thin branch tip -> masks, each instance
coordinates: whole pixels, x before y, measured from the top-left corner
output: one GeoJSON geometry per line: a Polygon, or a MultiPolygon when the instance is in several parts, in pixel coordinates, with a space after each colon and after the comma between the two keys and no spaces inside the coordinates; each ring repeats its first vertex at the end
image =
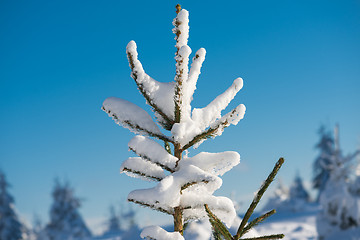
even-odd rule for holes
{"type": "Polygon", "coordinates": [[[176,10],[177,15],[181,10],[181,6],[182,5],[178,4],[175,6],[176,10]]]}

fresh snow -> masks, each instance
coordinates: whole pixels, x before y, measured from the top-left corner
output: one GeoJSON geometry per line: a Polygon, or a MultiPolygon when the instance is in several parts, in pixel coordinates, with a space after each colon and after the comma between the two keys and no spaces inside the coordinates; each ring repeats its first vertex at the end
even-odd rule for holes
{"type": "Polygon", "coordinates": [[[189,37],[189,13],[187,10],[183,9],[176,15],[178,16],[174,19],[173,24],[175,27],[173,30],[174,33],[178,35],[178,36],[174,37],[177,42],[176,46],[179,50],[182,46],[186,45],[189,37]],[[177,34],[179,32],[182,34],[177,34]]]}
{"type": "Polygon", "coordinates": [[[237,152],[231,151],[216,153],[202,152],[198,154],[193,157],[188,158],[184,157],[184,159],[180,162],[179,166],[189,165],[193,165],[198,167],[205,171],[215,175],[219,175],[221,176],[235,166],[240,163],[240,156],[237,152]]]}
{"type": "MultiPolygon", "coordinates": [[[[163,209],[168,212],[172,214],[172,208],[180,205],[183,194],[181,194],[185,187],[187,183],[200,183],[205,181],[209,182],[202,187],[199,187],[200,184],[196,184],[201,190],[209,192],[213,192],[220,187],[222,183],[221,179],[206,172],[197,167],[191,165],[185,167],[163,179],[158,185],[153,188],[132,191],[128,196],[128,200],[133,200],[147,204],[153,206],[158,209],[163,209]]],[[[190,189],[192,186],[189,186],[190,189]]]]}
{"type": "Polygon", "coordinates": [[[143,136],[138,135],[134,137],[133,137],[128,144],[129,148],[132,150],[138,155],[145,158],[152,162],[161,166],[165,166],[170,169],[173,170],[175,169],[175,166],[178,159],[174,156],[168,153],[163,146],[162,146],[153,140],[150,139],[143,136]]]}
{"type": "Polygon", "coordinates": [[[255,229],[259,235],[258,236],[268,235],[282,233],[286,235],[284,239],[289,240],[317,240],[316,223],[316,216],[317,210],[313,210],[308,212],[306,211],[295,213],[291,211],[289,212],[279,212],[275,214],[268,219],[264,222],[259,224],[255,229]]]}
{"type": "Polygon", "coordinates": [[[149,226],[142,231],[140,236],[143,238],[147,238],[148,237],[152,239],[161,240],[184,240],[183,236],[178,232],[168,232],[160,227],[158,226],[149,226]]]}
{"type": "Polygon", "coordinates": [[[143,158],[139,157],[131,157],[126,160],[122,164],[120,169],[120,173],[124,172],[126,174],[132,177],[144,178],[146,180],[162,179],[166,176],[163,169],[155,164],[145,160],[143,158]],[[144,173],[147,175],[142,175],[142,173],[144,173]]]}
{"type": "Polygon", "coordinates": [[[192,120],[197,123],[201,127],[199,128],[204,129],[208,127],[218,119],[220,119],[222,110],[224,110],[237,93],[243,86],[243,81],[241,78],[237,78],[229,88],[223,93],[217,97],[210,103],[204,108],[200,109],[195,108],[192,112],[192,120]]]}
{"type": "Polygon", "coordinates": [[[113,118],[116,123],[125,127],[136,133],[139,133],[147,135],[150,133],[154,133],[159,135],[163,135],[162,134],[159,128],[153,121],[150,115],[146,111],[134,104],[126,100],[114,97],[108,97],[103,103],[103,110],[108,113],[109,116],[113,118]]]}
{"type": "Polygon", "coordinates": [[[222,117],[221,116],[221,111],[224,110],[229,103],[234,97],[237,92],[241,89],[242,85],[242,81],[239,77],[238,81],[235,80],[231,87],[212,101],[209,105],[204,108],[200,109],[195,108],[192,112],[192,118],[175,124],[172,129],[171,132],[175,141],[179,142],[183,147],[187,144],[197,136],[203,132],[208,128],[217,129],[215,128],[219,127],[217,131],[212,134],[213,137],[221,135],[225,127],[229,126],[230,124],[237,125],[238,123],[244,116],[246,108],[243,104],[241,104],[233,110],[222,117]]]}
{"type": "Polygon", "coordinates": [[[130,41],[127,46],[126,51],[128,55],[132,57],[132,60],[134,64],[134,67],[132,71],[132,77],[136,79],[137,84],[142,86],[147,95],[166,115],[171,117],[171,119],[174,119],[174,100],[173,102],[174,94],[174,89],[175,83],[171,82],[167,83],[159,82],[155,80],[145,73],[141,63],[138,59],[137,47],[135,41],[130,41]]]}
{"type": "Polygon", "coordinates": [[[191,117],[191,102],[193,99],[193,95],[196,89],[196,84],[198,79],[201,72],[200,71],[203,63],[205,59],[206,51],[204,48],[200,48],[196,53],[193,59],[187,81],[186,82],[183,87],[183,104],[182,119],[190,119],[191,117]]]}
{"type": "Polygon", "coordinates": [[[184,206],[191,206],[191,209],[184,209],[184,219],[202,219],[207,218],[207,214],[204,209],[204,204],[208,204],[209,207],[214,214],[218,217],[229,227],[233,222],[236,216],[236,212],[232,202],[229,198],[220,196],[214,196],[209,194],[205,194],[190,192],[183,194],[183,202],[182,202],[184,206]]]}

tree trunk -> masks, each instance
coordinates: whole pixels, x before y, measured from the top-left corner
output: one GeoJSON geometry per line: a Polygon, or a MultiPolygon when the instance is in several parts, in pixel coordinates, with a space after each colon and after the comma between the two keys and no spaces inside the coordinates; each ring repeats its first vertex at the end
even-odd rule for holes
{"type": "Polygon", "coordinates": [[[174,218],[174,231],[179,232],[180,232],[181,235],[183,235],[183,228],[182,209],[179,205],[178,207],[175,207],[174,218]]]}
{"type": "MultiPolygon", "coordinates": [[[[174,220],[174,231],[179,232],[180,232],[181,235],[183,235],[183,209],[179,206],[178,206],[174,208],[174,216],[173,214],[174,220]]],[[[175,143],[174,146],[174,156],[178,158],[179,159],[175,166],[177,166],[179,161],[181,160],[182,154],[182,150],[179,143],[175,143]]]]}

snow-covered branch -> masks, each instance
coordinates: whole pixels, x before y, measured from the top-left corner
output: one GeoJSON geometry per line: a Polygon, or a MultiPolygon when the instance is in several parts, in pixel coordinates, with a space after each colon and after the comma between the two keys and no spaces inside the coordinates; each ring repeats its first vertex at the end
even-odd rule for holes
{"type": "Polygon", "coordinates": [[[147,227],[142,231],[140,236],[143,238],[149,239],[164,240],[184,240],[183,236],[178,232],[168,232],[160,227],[158,226],[150,226],[148,227],[147,227]]]}
{"type": "Polygon", "coordinates": [[[229,198],[218,196],[214,196],[211,194],[202,194],[191,192],[187,192],[189,193],[185,193],[182,199],[182,205],[184,208],[184,219],[186,220],[206,218],[207,214],[204,208],[204,204],[207,204],[216,215],[229,227],[231,226],[236,215],[236,212],[232,202],[229,198]]]}
{"type": "Polygon", "coordinates": [[[165,213],[171,215],[173,215],[173,213],[172,209],[167,209],[157,206],[156,206],[145,201],[140,201],[132,198],[128,196],[127,200],[130,202],[133,202],[140,205],[144,207],[148,207],[157,211],[165,213]]]}
{"type": "Polygon", "coordinates": [[[177,15],[173,22],[174,27],[173,31],[176,35],[175,39],[177,43],[176,44],[177,51],[175,55],[176,64],[175,87],[175,94],[174,99],[175,107],[174,112],[175,118],[175,122],[179,123],[181,120],[181,114],[183,102],[183,86],[188,77],[188,68],[189,56],[191,52],[191,48],[187,45],[187,41],[189,36],[189,24],[188,26],[189,19],[188,17],[189,13],[183,8],[177,15]]]}
{"type": "Polygon", "coordinates": [[[182,111],[183,119],[190,119],[191,111],[191,102],[193,99],[193,95],[196,89],[196,85],[198,78],[200,74],[201,66],[205,59],[206,51],[203,47],[196,52],[196,53],[193,59],[187,81],[186,82],[183,87],[183,107],[182,111]]]}
{"type": "MultiPolygon", "coordinates": [[[[161,180],[155,187],[147,189],[136,190],[131,192],[128,197],[128,200],[157,210],[171,214],[176,206],[189,206],[193,205],[198,201],[194,201],[196,194],[194,193],[201,193],[201,198],[207,201],[212,198],[211,194],[222,185],[222,181],[220,178],[208,173],[193,165],[184,165],[177,171],[161,180]],[[192,199],[192,201],[188,200],[192,199]]],[[[218,200],[213,202],[219,202],[218,200]]]]}
{"type": "Polygon", "coordinates": [[[145,98],[147,102],[153,109],[156,114],[160,124],[166,129],[169,130],[174,122],[174,105],[173,101],[174,95],[174,82],[166,83],[158,82],[145,73],[141,63],[138,59],[137,47],[135,41],[130,41],[127,46],[126,50],[130,67],[132,71],[131,76],[135,81],[140,91],[145,98]]]}
{"type": "Polygon", "coordinates": [[[243,86],[243,81],[241,78],[237,78],[229,88],[223,93],[217,97],[210,103],[204,108],[200,109],[196,109],[196,107],[192,112],[192,119],[200,125],[204,129],[206,128],[216,121],[216,120],[221,118],[221,112],[227,107],[230,102],[240,90],[243,86]]]}
{"type": "Polygon", "coordinates": [[[153,137],[166,141],[173,141],[167,137],[168,136],[163,135],[157,125],[153,121],[150,115],[146,111],[134,104],[123,99],[118,98],[114,97],[108,97],[103,103],[102,109],[111,117],[113,118],[116,123],[125,127],[136,133],[141,134],[147,135],[153,137]]]}
{"type": "Polygon", "coordinates": [[[215,153],[202,152],[190,158],[185,158],[180,162],[179,166],[180,168],[185,165],[193,165],[207,172],[212,174],[221,176],[228,171],[238,164],[239,164],[240,160],[240,156],[237,152],[231,151],[225,151],[227,152],[215,153]]]}
{"type": "Polygon", "coordinates": [[[147,180],[152,180],[161,181],[163,178],[167,177],[166,176],[163,169],[157,165],[149,161],[144,160],[140,157],[131,157],[124,161],[120,169],[121,174],[123,172],[132,177],[136,177],[143,178],[147,180]]]}
{"type": "Polygon", "coordinates": [[[155,164],[170,172],[174,172],[175,166],[178,159],[174,156],[168,153],[165,149],[165,148],[156,142],[150,139],[143,136],[137,136],[133,137],[128,144],[129,148],[133,151],[138,155],[146,160],[150,161],[155,164]]]}
{"type": "Polygon", "coordinates": [[[198,145],[208,138],[213,137],[220,136],[226,127],[227,127],[231,124],[236,125],[244,116],[246,108],[243,104],[240,104],[240,105],[224,116],[220,119],[215,122],[205,131],[195,136],[186,144],[182,147],[183,151],[195,145],[198,145]]]}

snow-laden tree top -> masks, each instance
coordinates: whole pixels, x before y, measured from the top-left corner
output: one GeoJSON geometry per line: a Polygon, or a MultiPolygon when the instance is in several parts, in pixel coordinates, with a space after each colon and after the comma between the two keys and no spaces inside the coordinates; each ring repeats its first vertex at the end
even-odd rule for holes
{"type": "Polygon", "coordinates": [[[140,61],[135,41],[130,41],[126,47],[126,51],[131,71],[131,76],[134,80],[139,90],[154,113],[156,121],[143,109],[132,103],[122,99],[114,97],[107,98],[104,102],[102,108],[117,123],[137,134],[128,144],[130,150],[138,156],[129,158],[121,165],[121,171],[131,176],[158,182],[156,186],[151,188],[132,191],[128,196],[129,201],[172,215],[174,219],[174,227],[175,233],[165,233],[166,231],[157,227],[145,229],[140,236],[155,239],[183,239],[183,224],[188,221],[206,217],[205,204],[223,221],[227,224],[231,224],[236,214],[232,201],[225,197],[214,196],[213,194],[222,184],[221,176],[240,162],[240,154],[230,151],[219,153],[202,152],[193,157],[183,156],[183,152],[191,147],[198,147],[204,140],[221,135],[225,128],[231,125],[236,125],[244,116],[246,107],[242,104],[224,114],[223,112],[243,86],[243,80],[238,78],[221,94],[203,108],[193,108],[191,104],[206,52],[202,47],[193,55],[190,67],[189,63],[192,50],[187,44],[189,36],[189,13],[185,9],[181,10],[178,6],[177,16],[173,21],[176,44],[176,70],[174,81],[166,82],[160,82],[149,76],[140,61]],[[168,131],[161,131],[159,126],[168,131]]]}
{"type": "Polygon", "coordinates": [[[202,48],[198,50],[193,58],[190,70],[188,66],[191,50],[187,43],[189,32],[188,21],[188,12],[183,9],[173,21],[175,27],[173,30],[176,35],[177,44],[176,61],[176,74],[174,82],[159,82],[155,80],[146,73],[138,57],[137,46],[134,41],[130,41],[127,46],[126,51],[132,72],[131,76],[135,81],[139,90],[145,98],[147,103],[154,111],[158,123],[167,130],[171,131],[169,136],[163,135],[150,116],[146,111],[135,105],[125,100],[113,97],[106,99],[103,104],[103,110],[107,112],[117,123],[131,130],[136,133],[153,137],[175,143],[179,143],[183,150],[201,142],[207,137],[214,137],[222,134],[223,129],[231,124],[236,125],[243,117],[245,113],[245,106],[241,104],[231,111],[224,115],[220,115],[243,86],[243,80],[240,78],[235,79],[232,85],[223,93],[217,97],[204,108],[192,108],[191,104],[202,64],[205,59],[206,50],[202,48]]]}

